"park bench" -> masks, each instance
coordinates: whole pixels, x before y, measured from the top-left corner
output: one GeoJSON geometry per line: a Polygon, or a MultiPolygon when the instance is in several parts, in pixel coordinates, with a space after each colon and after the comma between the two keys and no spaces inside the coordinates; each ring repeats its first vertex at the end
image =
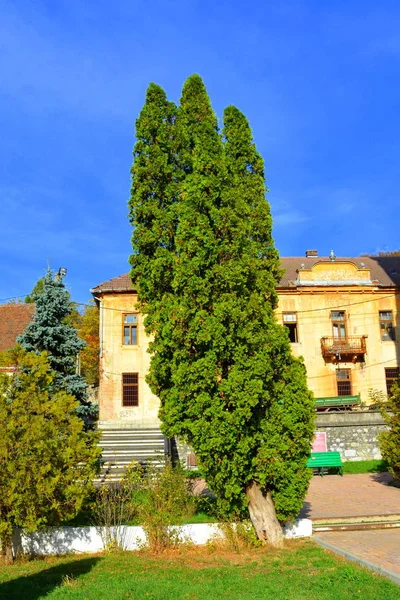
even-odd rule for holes
{"type": "Polygon", "coordinates": [[[353,396],[341,396],[320,398],[316,398],[315,403],[316,409],[320,411],[346,411],[350,410],[354,407],[360,405],[361,403],[360,395],[355,395],[353,396]]]}
{"type": "Polygon", "coordinates": [[[318,469],[319,474],[323,476],[323,468],[337,468],[340,475],[343,475],[343,466],[341,461],[340,452],[312,452],[310,457],[306,465],[307,468],[318,469]]]}

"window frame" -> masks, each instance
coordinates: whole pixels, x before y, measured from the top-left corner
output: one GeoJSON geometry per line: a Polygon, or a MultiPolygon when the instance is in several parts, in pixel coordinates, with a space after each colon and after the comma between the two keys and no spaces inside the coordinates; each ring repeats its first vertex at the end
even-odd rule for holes
{"type": "Polygon", "coordinates": [[[330,314],[330,318],[332,327],[332,334],[334,341],[346,341],[348,337],[347,328],[347,322],[346,311],[331,310],[330,314]],[[344,336],[341,335],[335,336],[335,326],[337,327],[337,331],[340,332],[342,326],[344,330],[344,336]],[[339,314],[339,313],[343,314],[343,319],[338,318],[333,316],[335,314],[339,314]]]}
{"type": "Polygon", "coordinates": [[[351,373],[351,369],[347,368],[342,368],[340,369],[336,369],[336,376],[337,396],[339,397],[352,396],[353,389],[352,382],[351,373]],[[348,393],[341,393],[344,391],[340,389],[340,384],[344,384],[342,383],[348,384],[348,393]],[[347,374],[347,378],[343,378],[339,379],[338,374],[339,376],[339,372],[346,372],[347,374]]]}
{"type": "Polygon", "coordinates": [[[134,346],[138,346],[138,313],[131,312],[127,312],[122,314],[122,345],[131,347],[134,346]],[[125,328],[129,326],[129,339],[132,340],[132,329],[135,329],[136,332],[135,337],[136,338],[135,343],[129,342],[131,343],[125,343],[125,328]],[[128,323],[125,323],[125,317],[131,315],[136,317],[136,323],[132,324],[128,323]]]}
{"type": "Polygon", "coordinates": [[[297,312],[295,311],[283,311],[282,314],[282,322],[284,326],[288,329],[290,342],[291,344],[295,343],[299,343],[299,336],[298,323],[297,312]],[[294,315],[295,319],[293,320],[285,321],[285,315],[294,315]],[[294,333],[294,340],[291,339],[291,335],[289,334],[293,331],[294,333]],[[290,326],[295,326],[291,328],[290,326]]]}
{"type": "Polygon", "coordinates": [[[395,328],[393,324],[393,310],[379,310],[379,321],[380,337],[381,341],[396,341],[395,328]],[[382,314],[389,314],[392,316],[389,318],[382,318],[382,314]],[[390,323],[390,327],[387,326],[388,323],[390,323]],[[381,324],[385,324],[384,328],[381,324]],[[387,337],[383,336],[387,335],[387,337]]]}
{"type": "Polygon", "coordinates": [[[121,384],[122,388],[121,399],[122,406],[125,408],[131,408],[139,406],[139,372],[131,372],[127,373],[121,373],[121,384]],[[125,389],[136,388],[136,401],[131,402],[125,399],[125,389]],[[123,378],[127,376],[131,376],[136,375],[136,382],[125,382],[123,378]]]}
{"type": "Polygon", "coordinates": [[[400,368],[398,367],[385,367],[385,379],[387,395],[390,396],[391,394],[391,389],[394,384],[398,381],[399,381],[400,375],[400,368]],[[395,373],[392,377],[388,377],[388,371],[396,372],[395,373]],[[389,382],[391,382],[390,384],[389,386],[389,382]]]}

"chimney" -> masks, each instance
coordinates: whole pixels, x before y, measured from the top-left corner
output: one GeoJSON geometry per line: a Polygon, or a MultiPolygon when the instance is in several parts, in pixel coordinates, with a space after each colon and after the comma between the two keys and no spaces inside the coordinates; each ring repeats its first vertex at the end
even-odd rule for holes
{"type": "Polygon", "coordinates": [[[318,251],[316,250],[306,250],[305,256],[308,258],[313,257],[318,257],[318,251]]]}

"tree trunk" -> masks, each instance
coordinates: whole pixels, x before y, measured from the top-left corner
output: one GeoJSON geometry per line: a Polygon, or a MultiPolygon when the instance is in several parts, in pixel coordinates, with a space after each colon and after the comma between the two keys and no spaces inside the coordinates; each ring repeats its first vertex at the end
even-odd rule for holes
{"type": "Polygon", "coordinates": [[[259,485],[253,481],[246,489],[246,495],[249,500],[248,506],[251,520],[259,539],[265,543],[278,548],[283,546],[283,533],[282,528],[277,518],[270,492],[264,495],[259,485]]]}
{"type": "Polygon", "coordinates": [[[8,535],[2,539],[2,546],[4,557],[6,564],[10,564],[14,561],[12,542],[12,537],[8,535]]]}

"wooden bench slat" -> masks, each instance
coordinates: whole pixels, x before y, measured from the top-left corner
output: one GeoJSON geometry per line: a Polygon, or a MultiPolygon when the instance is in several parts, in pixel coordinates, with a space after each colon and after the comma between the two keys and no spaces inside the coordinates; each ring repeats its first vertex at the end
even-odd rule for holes
{"type": "Polygon", "coordinates": [[[320,473],[323,468],[335,467],[339,468],[340,472],[342,471],[342,463],[341,458],[339,452],[315,452],[317,453],[312,453],[306,465],[307,468],[319,469],[320,473]]]}

